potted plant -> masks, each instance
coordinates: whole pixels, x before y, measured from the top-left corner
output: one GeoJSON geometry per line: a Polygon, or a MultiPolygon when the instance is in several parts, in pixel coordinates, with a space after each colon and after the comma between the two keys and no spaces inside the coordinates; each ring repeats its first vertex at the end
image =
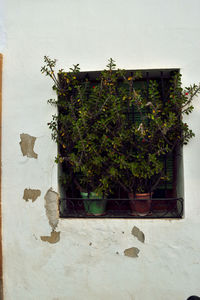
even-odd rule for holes
{"type": "Polygon", "coordinates": [[[48,103],[55,105],[58,109],[58,113],[52,117],[52,121],[48,124],[52,132],[52,138],[58,143],[58,154],[56,158],[56,162],[63,164],[66,171],[64,175],[64,183],[70,187],[74,183],[80,192],[84,200],[85,211],[89,214],[100,215],[104,213],[106,203],[105,198],[111,190],[113,184],[110,158],[107,154],[106,148],[109,143],[109,139],[107,135],[107,128],[113,121],[116,122],[116,109],[114,105],[109,106],[112,102],[112,85],[109,81],[108,75],[112,67],[108,64],[108,70],[104,71],[96,86],[85,77],[82,81],[79,77],[79,68],[77,64],[67,72],[60,70],[57,78],[54,71],[56,61],[45,57],[46,66],[42,67],[41,71],[52,78],[54,82],[53,89],[57,92],[58,100],[49,99],[48,103]],[[100,201],[101,197],[104,200],[100,201]]]}
{"type": "Polygon", "coordinates": [[[121,160],[113,162],[120,170],[117,177],[117,181],[127,192],[131,201],[132,214],[145,215],[149,213],[151,205],[151,197],[153,192],[162,180],[168,180],[167,176],[164,171],[164,160],[172,155],[174,149],[180,147],[188,142],[194,135],[183,119],[183,115],[191,113],[193,109],[192,100],[200,91],[200,86],[194,85],[184,89],[181,86],[181,76],[178,72],[172,76],[164,100],[156,81],[150,81],[148,89],[143,90],[134,88],[134,83],[132,83],[132,90],[130,102],[135,111],[137,121],[128,124],[128,119],[124,124],[119,135],[121,139],[118,150],[121,154],[121,160]],[[127,127],[129,128],[127,133],[127,127]]]}

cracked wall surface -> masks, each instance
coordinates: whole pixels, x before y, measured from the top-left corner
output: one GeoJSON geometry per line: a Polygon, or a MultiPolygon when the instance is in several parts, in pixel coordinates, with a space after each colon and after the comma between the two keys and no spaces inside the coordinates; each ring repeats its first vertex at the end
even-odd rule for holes
{"type": "Polygon", "coordinates": [[[41,191],[37,189],[32,189],[28,188],[30,189],[25,189],[24,192],[23,198],[25,201],[32,200],[33,203],[41,194],[41,191]]]}
{"type": "Polygon", "coordinates": [[[194,115],[188,119],[196,135],[191,144],[184,148],[184,178],[185,212],[183,220],[151,219],[138,219],[72,218],[60,219],[57,228],[52,232],[57,223],[57,216],[47,218],[43,197],[51,185],[57,193],[57,166],[53,164],[57,151],[57,146],[51,139],[51,133],[47,125],[56,111],[55,107],[47,105],[46,100],[57,96],[51,89],[52,83],[39,73],[43,58],[49,49],[54,58],[58,59],[58,70],[63,67],[67,72],[68,66],[78,62],[83,70],[102,70],[108,57],[117,58],[117,65],[126,69],[173,68],[180,68],[186,86],[200,81],[200,66],[198,33],[200,29],[200,0],[175,0],[167,1],[152,0],[140,1],[89,1],[48,1],[7,0],[5,17],[8,42],[4,51],[5,57],[3,96],[2,187],[2,212],[3,232],[4,300],[98,300],[102,299],[111,300],[183,300],[194,294],[200,295],[200,237],[199,233],[200,219],[200,205],[198,188],[200,180],[198,164],[200,144],[199,99],[195,100],[194,115]],[[31,199],[27,202],[22,199],[25,188],[41,189],[41,195],[33,204],[31,199]],[[26,138],[19,133],[32,135],[32,140],[28,137],[31,147],[24,144],[26,138]],[[134,226],[145,234],[144,243],[138,233],[134,226]],[[136,247],[141,251],[135,256],[137,251],[130,248],[136,247]],[[23,140],[22,151],[18,143],[23,140]],[[60,232],[60,242],[57,232],[60,232]]]}
{"type": "Polygon", "coordinates": [[[34,147],[36,139],[36,137],[31,136],[28,134],[23,134],[25,133],[21,134],[20,135],[21,140],[19,144],[20,144],[21,149],[23,156],[26,156],[30,158],[34,158],[36,159],[38,158],[38,154],[34,152],[34,147]]]}
{"type": "Polygon", "coordinates": [[[140,242],[144,243],[145,239],[145,235],[144,234],[138,227],[134,226],[132,230],[132,235],[136,237],[140,242]]]}
{"type": "Polygon", "coordinates": [[[54,231],[58,224],[59,220],[59,212],[58,208],[59,202],[59,196],[57,192],[53,191],[53,190],[51,187],[47,192],[44,198],[45,199],[45,203],[46,215],[49,221],[49,223],[53,231],[54,231]]]}
{"type": "Polygon", "coordinates": [[[132,248],[129,248],[125,250],[124,251],[124,255],[130,257],[138,257],[138,255],[140,251],[139,249],[135,247],[130,247],[132,248]]]}
{"type": "Polygon", "coordinates": [[[52,231],[50,235],[51,236],[42,236],[40,237],[42,241],[47,242],[51,244],[54,244],[60,241],[60,232],[52,231]]]}

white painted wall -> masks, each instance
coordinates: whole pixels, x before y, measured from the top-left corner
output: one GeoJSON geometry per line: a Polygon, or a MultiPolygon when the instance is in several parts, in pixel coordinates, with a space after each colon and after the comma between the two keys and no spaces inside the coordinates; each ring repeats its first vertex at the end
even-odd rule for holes
{"type": "Polygon", "coordinates": [[[200,0],[170,0],[166,1],[152,0],[72,0],[59,0],[55,1],[45,0],[7,0],[5,12],[5,32],[0,40],[0,49],[4,55],[3,86],[3,185],[2,192],[3,204],[4,300],[143,300],[147,299],[156,300],[183,300],[193,294],[200,295],[200,234],[200,203],[199,199],[200,167],[199,151],[200,147],[200,99],[195,101],[195,110],[192,118],[187,119],[197,135],[184,150],[185,196],[185,218],[181,220],[60,220],[57,231],[61,231],[60,241],[54,245],[41,241],[40,236],[50,234],[51,230],[45,213],[44,196],[51,186],[57,191],[57,167],[54,163],[56,148],[50,137],[50,132],[46,124],[51,118],[53,110],[45,101],[52,96],[50,81],[40,74],[40,68],[43,64],[43,55],[59,59],[58,67],[67,67],[79,62],[83,70],[96,70],[104,68],[108,58],[115,59],[119,67],[131,69],[142,68],[166,68],[177,67],[182,69],[184,85],[200,81],[200,23],[199,16],[200,0]],[[37,137],[35,149],[39,159],[23,157],[19,145],[21,132],[37,137]],[[42,195],[34,202],[26,202],[22,199],[24,188],[41,189],[42,195]],[[131,235],[132,226],[138,226],[145,234],[146,240],[143,245],[131,235]],[[124,250],[131,247],[138,247],[140,251],[138,258],[130,258],[123,255],[124,250]]]}

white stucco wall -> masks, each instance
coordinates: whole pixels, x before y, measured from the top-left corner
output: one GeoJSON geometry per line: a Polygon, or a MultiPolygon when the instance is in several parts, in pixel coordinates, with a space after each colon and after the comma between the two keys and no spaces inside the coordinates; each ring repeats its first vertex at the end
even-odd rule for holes
{"type": "Polygon", "coordinates": [[[154,0],[72,0],[42,1],[22,0],[15,1],[7,0],[4,16],[5,22],[0,47],[4,55],[3,86],[3,136],[2,147],[3,155],[2,172],[3,244],[4,300],[130,300],[169,300],[173,299],[182,300],[193,294],[200,295],[200,234],[200,203],[199,199],[200,167],[199,153],[200,145],[200,99],[195,101],[195,112],[187,119],[197,135],[184,150],[185,204],[185,218],[181,220],[113,220],[106,219],[60,220],[56,231],[60,231],[60,241],[54,244],[43,242],[39,237],[49,235],[51,231],[44,208],[44,197],[50,186],[57,192],[57,167],[54,163],[56,145],[52,142],[47,124],[53,112],[53,108],[45,102],[52,97],[51,82],[40,74],[44,54],[58,59],[58,67],[68,67],[78,62],[83,70],[96,70],[104,68],[108,58],[115,59],[119,67],[131,69],[181,67],[184,85],[200,81],[200,23],[199,16],[200,0],[170,0],[166,1],[154,0]],[[34,150],[38,155],[38,159],[23,157],[19,145],[22,132],[37,137],[34,150]],[[34,203],[22,200],[24,188],[41,189],[41,195],[34,203]],[[144,245],[131,234],[133,226],[138,226],[144,233],[146,239],[144,245]],[[131,247],[140,248],[139,258],[124,257],[124,250],[131,247]]]}

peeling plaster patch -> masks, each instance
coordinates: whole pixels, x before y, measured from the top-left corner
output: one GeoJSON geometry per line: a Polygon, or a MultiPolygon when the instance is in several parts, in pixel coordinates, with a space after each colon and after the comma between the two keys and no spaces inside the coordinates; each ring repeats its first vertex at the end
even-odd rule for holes
{"type": "Polygon", "coordinates": [[[45,200],[45,204],[46,214],[49,221],[50,226],[51,226],[53,231],[54,231],[58,224],[59,219],[59,215],[58,206],[59,197],[58,193],[57,193],[50,188],[47,192],[44,198],[45,200]]]}
{"type": "Polygon", "coordinates": [[[138,248],[134,247],[130,248],[129,248],[124,251],[124,255],[130,257],[138,257],[138,254],[140,251],[138,248]]]}
{"type": "Polygon", "coordinates": [[[28,199],[32,200],[33,203],[41,194],[41,191],[40,190],[30,189],[25,189],[24,192],[23,199],[26,201],[30,200],[28,199]]]}
{"type": "Polygon", "coordinates": [[[60,232],[52,231],[50,236],[42,236],[40,237],[42,241],[47,242],[52,244],[56,243],[60,241],[60,232]]]}
{"type": "Polygon", "coordinates": [[[35,144],[36,137],[31,136],[27,134],[23,134],[25,133],[21,134],[20,135],[21,140],[20,143],[21,149],[23,156],[26,156],[30,158],[35,158],[36,160],[38,156],[39,155],[35,153],[33,149],[35,144]]]}
{"type": "Polygon", "coordinates": [[[145,236],[143,232],[141,231],[140,230],[140,229],[135,226],[134,226],[132,230],[132,235],[134,235],[140,242],[144,243],[145,239],[145,236]]]}

